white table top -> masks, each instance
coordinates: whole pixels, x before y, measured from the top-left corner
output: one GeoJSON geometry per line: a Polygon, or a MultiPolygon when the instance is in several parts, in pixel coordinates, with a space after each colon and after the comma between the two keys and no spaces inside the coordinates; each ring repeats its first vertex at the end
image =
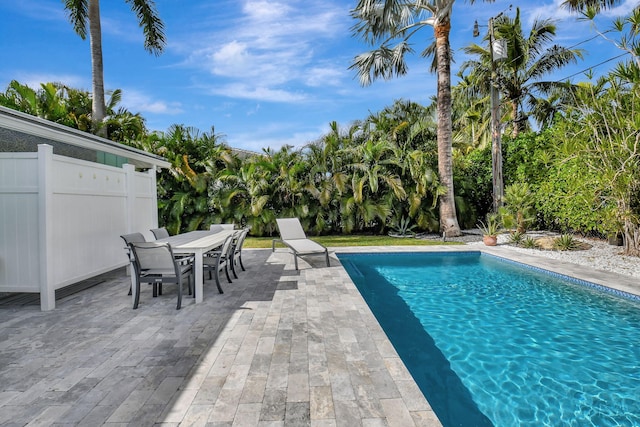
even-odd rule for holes
{"type": "Polygon", "coordinates": [[[200,250],[210,250],[223,244],[227,237],[235,232],[234,230],[222,230],[215,232],[214,231],[198,231],[193,231],[172,236],[168,238],[158,239],[158,241],[167,242],[170,244],[174,252],[194,252],[200,250]]]}

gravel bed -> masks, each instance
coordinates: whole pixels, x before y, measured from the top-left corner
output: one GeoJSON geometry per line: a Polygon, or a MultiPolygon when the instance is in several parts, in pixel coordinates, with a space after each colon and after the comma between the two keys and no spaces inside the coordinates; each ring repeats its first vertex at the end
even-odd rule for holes
{"type": "MultiPolygon", "coordinates": [[[[622,247],[609,244],[607,241],[577,237],[577,240],[585,242],[591,245],[590,249],[583,250],[563,251],[532,249],[521,248],[510,245],[511,250],[527,253],[571,263],[588,266],[599,270],[612,272],[633,277],[640,278],[640,258],[622,255],[622,247]]],[[[459,241],[471,245],[483,245],[481,231],[477,230],[464,230],[463,236],[455,238],[447,238],[446,241],[459,241]]],[[[498,245],[508,245],[508,235],[504,234],[498,236],[498,245]]],[[[532,237],[553,236],[553,233],[541,232],[530,233],[526,235],[532,237]]],[[[441,240],[442,236],[432,235],[421,236],[426,239],[441,240]]]]}

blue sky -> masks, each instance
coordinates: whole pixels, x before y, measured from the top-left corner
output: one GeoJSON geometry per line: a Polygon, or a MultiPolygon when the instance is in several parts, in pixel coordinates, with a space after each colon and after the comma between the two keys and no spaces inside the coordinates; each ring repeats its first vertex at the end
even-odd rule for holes
{"type": "MultiPolygon", "coordinates": [[[[427,104],[436,91],[436,76],[428,72],[429,62],[415,54],[409,59],[408,76],[361,87],[354,71],[348,69],[355,55],[370,48],[352,35],[353,20],[348,12],[357,4],[356,0],[156,0],[157,9],[164,22],[167,45],[163,54],[157,57],[143,50],[143,34],[125,0],[102,0],[101,5],[105,83],[106,90],[121,89],[123,94],[121,105],[146,117],[148,129],[164,131],[173,124],[181,124],[209,132],[213,126],[230,146],[257,151],[267,147],[277,148],[285,144],[300,146],[317,139],[327,132],[332,120],[344,127],[401,99],[427,104]]],[[[89,41],[77,36],[67,19],[61,0],[0,0],[0,90],[4,91],[12,79],[35,88],[42,82],[58,81],[79,89],[91,90],[89,41]]],[[[596,35],[587,22],[580,22],[560,6],[562,0],[476,2],[472,5],[462,0],[454,3],[451,43],[455,59],[453,74],[464,60],[461,48],[468,44],[481,41],[472,37],[473,23],[487,24],[489,18],[503,11],[514,17],[516,7],[520,7],[526,33],[534,17],[556,19],[558,27],[556,42],[569,48],[596,35]]],[[[552,78],[562,80],[620,53],[610,44],[598,38],[577,46],[586,50],[585,59],[575,66],[560,71],[552,78]]],[[[432,40],[433,30],[429,28],[413,37],[414,48],[418,53],[432,40]]],[[[609,15],[625,15],[638,1],[628,1],[609,15]]],[[[605,72],[615,61],[595,68],[596,73],[605,72]]],[[[586,80],[581,73],[572,80],[586,80]]],[[[609,27],[607,19],[601,29],[609,27]]]]}

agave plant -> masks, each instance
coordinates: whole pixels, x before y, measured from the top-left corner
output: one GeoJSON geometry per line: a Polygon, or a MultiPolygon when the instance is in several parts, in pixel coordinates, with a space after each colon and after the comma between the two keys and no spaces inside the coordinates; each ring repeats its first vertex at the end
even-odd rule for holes
{"type": "Polygon", "coordinates": [[[528,249],[538,249],[540,248],[540,244],[534,238],[530,237],[526,237],[521,243],[521,247],[528,249]]]}
{"type": "Polygon", "coordinates": [[[522,245],[522,244],[525,239],[525,233],[517,232],[519,231],[515,231],[509,234],[509,243],[519,246],[522,245]]]}
{"type": "Polygon", "coordinates": [[[500,229],[500,222],[495,214],[491,214],[487,216],[486,222],[479,221],[478,226],[482,232],[483,236],[498,236],[500,229]]]}
{"type": "Polygon", "coordinates": [[[406,237],[407,236],[414,236],[415,232],[412,230],[416,228],[416,224],[411,224],[411,219],[408,217],[403,217],[398,220],[391,226],[391,230],[389,231],[389,235],[406,237]]]}
{"type": "Polygon", "coordinates": [[[553,245],[554,249],[561,251],[565,251],[574,250],[578,248],[579,244],[572,234],[564,234],[554,239],[553,245]]]}

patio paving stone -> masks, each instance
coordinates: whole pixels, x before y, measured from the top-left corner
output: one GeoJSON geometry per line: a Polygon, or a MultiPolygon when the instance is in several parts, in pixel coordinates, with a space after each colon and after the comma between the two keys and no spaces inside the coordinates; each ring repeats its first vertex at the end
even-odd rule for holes
{"type": "Polygon", "coordinates": [[[310,426],[315,427],[360,426],[440,426],[439,422],[373,316],[335,257],[329,269],[320,261],[300,262],[301,271],[295,272],[291,255],[283,250],[243,250],[243,260],[246,268],[231,285],[222,279],[224,294],[218,294],[212,281],[206,279],[204,300],[200,305],[185,295],[182,310],[175,310],[176,289],[165,284],[163,295],[152,299],[150,287],[143,286],[139,309],[133,310],[124,267],[92,279],[95,286],[64,290],[52,312],[41,312],[38,302],[26,296],[0,302],[0,425],[5,426],[147,426],[310,426]]]}

